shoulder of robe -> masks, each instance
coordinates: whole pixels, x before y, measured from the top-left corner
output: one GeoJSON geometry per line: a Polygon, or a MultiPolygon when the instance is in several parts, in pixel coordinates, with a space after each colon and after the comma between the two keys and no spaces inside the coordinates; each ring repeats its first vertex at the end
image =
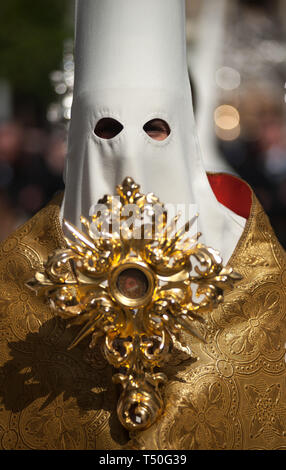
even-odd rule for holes
{"type": "Polygon", "coordinates": [[[223,304],[205,315],[203,323],[195,322],[195,327],[205,339],[205,344],[187,335],[182,335],[182,339],[197,360],[191,361],[183,357],[182,352],[174,351],[171,359],[164,371],[169,379],[164,392],[165,410],[158,422],[145,431],[132,434],[126,449],[163,449],[186,450],[208,449],[212,450],[235,449],[286,449],[286,396],[285,392],[286,374],[285,352],[286,338],[286,256],[269,222],[268,218],[250,187],[238,178],[220,174],[209,178],[218,200],[247,219],[244,231],[228,264],[243,276],[233,289],[225,293],[223,304]],[[243,199],[238,203],[234,198],[243,199]]]}
{"type": "Polygon", "coordinates": [[[248,266],[249,272],[253,272],[260,266],[268,267],[269,270],[275,270],[280,273],[285,269],[286,257],[285,251],[280,244],[262,207],[251,187],[245,181],[234,175],[222,173],[208,173],[208,178],[213,191],[218,201],[237,214],[247,219],[246,226],[233,254],[229,262],[233,267],[243,269],[248,266]]]}
{"type": "Polygon", "coordinates": [[[5,240],[0,245],[0,264],[3,259],[17,260],[19,255],[21,259],[29,260],[32,267],[38,268],[42,261],[46,259],[49,254],[54,250],[64,245],[64,240],[59,218],[60,204],[62,197],[62,193],[53,198],[51,202],[26,222],[18,228],[5,240]]]}
{"type": "Polygon", "coordinates": [[[207,173],[208,179],[212,189],[218,201],[225,206],[237,214],[247,219],[249,216],[251,209],[253,197],[253,192],[250,186],[245,181],[238,177],[231,174],[221,173],[207,173]]]}
{"type": "Polygon", "coordinates": [[[88,348],[88,341],[71,350],[67,349],[75,335],[73,328],[66,328],[65,321],[55,316],[46,302],[25,285],[41,267],[43,263],[54,250],[64,245],[64,240],[60,225],[59,216],[60,201],[58,197],[8,237],[0,246],[0,449],[60,450],[109,449],[118,449],[126,437],[116,417],[116,389],[112,381],[112,371],[98,348],[91,352],[88,348]]]}

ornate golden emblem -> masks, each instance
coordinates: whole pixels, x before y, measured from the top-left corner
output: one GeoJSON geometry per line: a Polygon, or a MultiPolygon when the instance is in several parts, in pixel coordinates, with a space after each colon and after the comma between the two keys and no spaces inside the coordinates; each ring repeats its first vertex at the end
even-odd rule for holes
{"type": "Polygon", "coordinates": [[[160,370],[172,352],[173,343],[180,342],[179,333],[184,331],[203,339],[194,328],[194,319],[202,319],[201,314],[215,307],[223,301],[223,289],[232,287],[242,277],[230,268],[224,268],[218,252],[199,243],[200,232],[190,237],[189,230],[193,225],[195,218],[174,232],[179,216],[174,216],[170,222],[165,207],[154,194],[141,194],[139,186],[130,178],[126,178],[117,188],[118,197],[107,195],[99,201],[102,209],[100,215],[94,214],[90,221],[81,216],[84,232],[64,220],[65,226],[73,239],[66,238],[67,248],[58,250],[45,263],[43,272],[37,272],[28,285],[38,293],[49,298],[57,314],[75,324],[83,326],[70,346],[74,347],[86,336],[91,335],[90,348],[94,347],[99,337],[104,337],[103,352],[108,362],[118,370],[113,379],[124,387],[117,406],[119,421],[129,430],[145,429],[155,422],[162,412],[164,407],[161,388],[168,378],[160,370]],[[136,214],[136,221],[128,225],[130,203],[136,214]]]}

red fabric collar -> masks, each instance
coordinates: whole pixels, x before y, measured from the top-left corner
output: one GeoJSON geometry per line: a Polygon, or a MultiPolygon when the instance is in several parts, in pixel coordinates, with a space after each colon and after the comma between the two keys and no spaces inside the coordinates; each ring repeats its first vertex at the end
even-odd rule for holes
{"type": "Polygon", "coordinates": [[[252,191],[250,187],[242,180],[235,176],[229,174],[219,173],[212,174],[208,172],[207,176],[212,189],[218,201],[225,206],[237,214],[247,219],[248,219],[250,213],[252,202],[252,191]]]}

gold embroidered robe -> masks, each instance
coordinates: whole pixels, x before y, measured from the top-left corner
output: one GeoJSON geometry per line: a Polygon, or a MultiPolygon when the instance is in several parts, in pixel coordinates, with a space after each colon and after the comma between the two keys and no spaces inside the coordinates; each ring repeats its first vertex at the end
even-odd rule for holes
{"type": "Polygon", "coordinates": [[[92,351],[88,348],[89,338],[71,351],[67,349],[75,334],[74,328],[67,328],[64,321],[54,315],[46,303],[24,285],[42,267],[43,263],[55,249],[65,245],[59,221],[59,204],[54,201],[11,235],[0,248],[0,449],[184,449],[286,449],[286,373],[285,354],[286,332],[286,258],[258,201],[253,194],[251,213],[242,236],[229,263],[243,278],[232,291],[227,293],[221,306],[207,315],[205,323],[198,326],[206,341],[206,345],[190,337],[184,337],[197,360],[189,360],[184,352],[178,351],[164,370],[170,378],[164,393],[166,408],[158,422],[144,432],[127,433],[118,422],[116,408],[119,391],[112,382],[112,370],[98,350],[92,351]]]}

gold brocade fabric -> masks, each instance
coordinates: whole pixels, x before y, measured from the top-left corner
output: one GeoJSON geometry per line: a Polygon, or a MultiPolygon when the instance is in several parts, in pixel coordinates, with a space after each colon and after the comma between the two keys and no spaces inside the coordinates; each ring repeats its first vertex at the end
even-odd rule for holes
{"type": "Polygon", "coordinates": [[[285,361],[286,335],[286,256],[276,237],[262,208],[253,194],[252,209],[243,234],[229,262],[232,267],[243,276],[243,280],[236,284],[234,290],[225,295],[225,300],[222,305],[207,316],[205,324],[200,327],[200,331],[207,341],[205,345],[195,340],[187,340],[188,345],[198,359],[193,364],[174,358],[167,371],[169,377],[173,375],[165,390],[166,409],[161,419],[150,429],[134,435],[128,445],[129,449],[224,450],[261,450],[286,449],[286,365],[285,361]]]}
{"type": "Polygon", "coordinates": [[[0,248],[0,449],[178,449],[286,449],[286,370],[285,355],[286,333],[286,257],[271,228],[268,220],[254,195],[252,209],[243,234],[229,264],[244,277],[233,290],[227,293],[223,305],[207,315],[205,323],[196,325],[206,340],[206,345],[185,335],[185,344],[198,359],[190,361],[184,351],[180,351],[178,345],[172,360],[164,370],[169,378],[164,395],[166,407],[159,421],[149,429],[129,436],[119,423],[116,414],[116,405],[119,391],[112,382],[113,371],[96,349],[93,353],[88,347],[89,339],[70,351],[68,347],[75,335],[76,329],[66,327],[65,321],[55,317],[46,303],[25,286],[25,282],[34,276],[35,271],[40,270],[47,257],[57,248],[65,245],[59,221],[59,205],[54,201],[10,236],[0,248]]]}
{"type": "Polygon", "coordinates": [[[0,443],[0,449],[42,449],[52,450],[71,449],[75,450],[96,449],[117,449],[127,441],[126,433],[117,420],[116,407],[118,391],[112,381],[113,371],[97,351],[91,354],[88,345],[89,341],[70,351],[67,349],[76,333],[71,329],[66,329],[64,321],[55,316],[44,301],[25,286],[25,282],[33,277],[35,272],[42,268],[42,264],[55,249],[65,246],[59,219],[59,205],[51,203],[2,243],[0,250],[0,443]]]}

